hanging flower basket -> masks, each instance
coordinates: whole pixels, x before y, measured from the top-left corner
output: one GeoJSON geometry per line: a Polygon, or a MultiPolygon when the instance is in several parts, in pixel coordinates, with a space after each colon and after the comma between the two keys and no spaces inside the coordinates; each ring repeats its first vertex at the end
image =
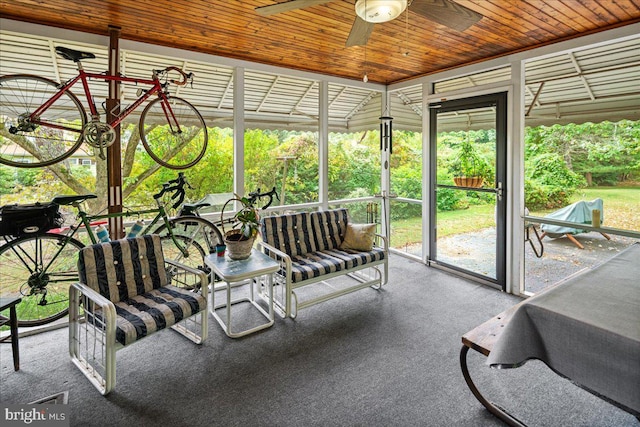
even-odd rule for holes
{"type": "Polygon", "coordinates": [[[229,257],[234,260],[239,260],[246,259],[250,256],[257,233],[258,225],[258,214],[256,209],[251,206],[245,198],[234,197],[226,202],[222,208],[221,217],[221,223],[224,242],[227,247],[227,253],[229,257]],[[238,200],[244,206],[236,213],[232,219],[232,228],[229,230],[225,230],[224,223],[224,211],[228,204],[238,200]]]}
{"type": "Polygon", "coordinates": [[[459,187],[476,188],[482,187],[483,181],[483,177],[487,175],[489,168],[487,161],[478,153],[476,146],[469,138],[461,142],[453,162],[450,167],[451,174],[452,172],[454,184],[459,187]]]}
{"type": "Polygon", "coordinates": [[[464,177],[454,177],[453,179],[456,186],[463,187],[478,188],[482,187],[483,183],[483,176],[472,176],[468,177],[462,176],[464,177]]]}

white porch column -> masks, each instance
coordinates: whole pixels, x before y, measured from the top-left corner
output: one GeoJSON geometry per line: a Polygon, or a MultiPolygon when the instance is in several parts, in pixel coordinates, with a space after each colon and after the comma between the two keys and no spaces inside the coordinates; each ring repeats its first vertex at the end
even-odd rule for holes
{"type": "Polygon", "coordinates": [[[319,201],[323,209],[328,209],[328,164],[329,160],[328,145],[328,84],[326,80],[320,80],[319,85],[319,119],[318,128],[319,170],[319,201]]]}
{"type": "Polygon", "coordinates": [[[244,74],[244,67],[234,67],[234,97],[233,101],[234,107],[234,115],[233,119],[234,127],[233,142],[234,140],[233,153],[233,170],[234,176],[233,183],[233,191],[240,196],[244,196],[244,141],[245,125],[244,120],[245,104],[244,91],[245,93],[244,74]]]}
{"type": "Polygon", "coordinates": [[[508,103],[511,107],[508,117],[507,148],[507,188],[511,190],[507,192],[507,216],[506,220],[507,248],[506,292],[521,295],[524,290],[524,274],[525,270],[524,257],[524,179],[525,91],[525,68],[523,60],[514,60],[511,64],[511,73],[512,89],[509,93],[508,103]]]}

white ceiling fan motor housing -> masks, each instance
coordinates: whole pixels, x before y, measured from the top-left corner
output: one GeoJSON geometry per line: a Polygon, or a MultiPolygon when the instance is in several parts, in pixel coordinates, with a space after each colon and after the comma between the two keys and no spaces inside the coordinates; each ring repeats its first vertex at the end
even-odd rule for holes
{"type": "Polygon", "coordinates": [[[398,17],[407,7],[407,0],[357,0],[355,7],[356,14],[366,22],[377,23],[388,22],[398,17]]]}

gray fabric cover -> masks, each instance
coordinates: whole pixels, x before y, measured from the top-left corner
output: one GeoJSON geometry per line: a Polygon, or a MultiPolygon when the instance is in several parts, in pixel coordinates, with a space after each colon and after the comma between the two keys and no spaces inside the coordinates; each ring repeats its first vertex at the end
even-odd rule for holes
{"type": "Polygon", "coordinates": [[[520,366],[530,359],[538,359],[546,363],[551,369],[590,390],[635,411],[640,412],[640,279],[640,244],[635,244],[610,260],[545,292],[531,298],[521,305],[505,328],[486,361],[491,367],[511,368],[520,366]]]}
{"type": "MultiPolygon", "coordinates": [[[[595,208],[601,212],[601,223],[604,219],[603,204],[603,199],[598,198],[591,201],[579,201],[565,207],[545,216],[545,218],[549,218],[554,219],[572,222],[579,224],[587,224],[591,225],[592,221],[592,212],[595,208]]],[[[540,229],[552,237],[558,237],[565,234],[577,234],[589,232],[588,230],[547,224],[542,224],[540,229]]]]}

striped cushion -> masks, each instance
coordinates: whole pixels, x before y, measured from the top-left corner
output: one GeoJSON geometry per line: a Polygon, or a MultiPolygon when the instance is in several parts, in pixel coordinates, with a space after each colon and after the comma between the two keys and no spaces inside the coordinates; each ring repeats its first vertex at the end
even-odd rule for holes
{"type": "Polygon", "coordinates": [[[351,250],[344,250],[338,249],[319,251],[296,256],[292,256],[292,283],[301,282],[305,280],[323,275],[345,270],[360,266],[369,263],[383,260],[385,256],[384,250],[375,247],[372,251],[366,252],[351,250]]]}
{"type": "Polygon", "coordinates": [[[139,237],[96,244],[81,249],[79,254],[78,267],[80,281],[114,303],[126,300],[166,285],[170,282],[165,269],[160,237],[156,235],[146,235],[139,237]]]}
{"type": "Polygon", "coordinates": [[[291,256],[295,256],[318,251],[331,250],[339,247],[344,237],[348,216],[347,208],[307,213],[300,213],[261,218],[261,235],[265,242],[281,250],[291,256]]]}
{"type": "Polygon", "coordinates": [[[115,304],[117,316],[116,329],[116,340],[125,346],[134,342],[161,329],[168,328],[190,316],[205,309],[207,300],[201,294],[192,292],[169,285],[115,304]]]}
{"type": "MultiPolygon", "coordinates": [[[[134,297],[128,300],[115,303],[116,316],[116,340],[124,346],[128,345],[157,331],[170,327],[188,317],[205,309],[206,305],[206,298],[199,293],[192,292],[169,285],[134,297]]],[[[94,316],[100,323],[105,321],[100,309],[93,312],[85,310],[89,323],[94,323],[94,316]]]]}

